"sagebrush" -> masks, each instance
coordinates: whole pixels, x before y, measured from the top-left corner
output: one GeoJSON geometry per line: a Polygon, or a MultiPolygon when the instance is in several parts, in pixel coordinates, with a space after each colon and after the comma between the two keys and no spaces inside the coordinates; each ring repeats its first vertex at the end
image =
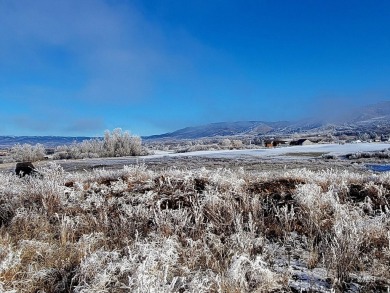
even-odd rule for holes
{"type": "Polygon", "coordinates": [[[98,169],[90,172],[66,173],[58,165],[52,164],[40,169],[43,179],[33,177],[19,178],[11,174],[0,173],[0,289],[5,292],[288,292],[305,288],[314,292],[344,291],[353,285],[363,292],[377,292],[389,286],[390,240],[389,225],[390,173],[375,175],[329,170],[314,172],[303,169],[281,172],[251,172],[223,169],[211,170],[207,169],[181,170],[173,168],[161,171],[150,170],[143,165],[127,166],[118,171],[98,169]]]}
{"type": "Polygon", "coordinates": [[[28,144],[16,144],[11,148],[9,152],[10,154],[10,159],[8,159],[8,161],[12,161],[21,162],[29,161],[33,162],[43,160],[46,154],[45,147],[41,144],[32,145],[28,144]]]}
{"type": "Polygon", "coordinates": [[[74,143],[70,145],[66,145],[57,147],[53,159],[77,159],[88,158],[109,157],[132,156],[146,155],[147,151],[142,146],[142,141],[140,137],[132,135],[127,131],[123,131],[119,128],[112,131],[105,131],[103,139],[92,139],[83,141],[79,143],[74,143]]]}

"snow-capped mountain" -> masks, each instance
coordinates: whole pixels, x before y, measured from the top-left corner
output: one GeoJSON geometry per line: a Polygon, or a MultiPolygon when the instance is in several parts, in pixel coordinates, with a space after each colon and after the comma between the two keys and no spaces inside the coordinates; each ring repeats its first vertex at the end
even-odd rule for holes
{"type": "Polygon", "coordinates": [[[377,132],[380,134],[390,133],[390,101],[366,106],[349,112],[347,111],[340,117],[334,120],[330,120],[314,118],[310,118],[297,121],[282,121],[276,122],[254,121],[226,122],[213,123],[194,127],[188,127],[169,133],[145,137],[145,139],[194,139],[225,136],[244,136],[249,135],[253,136],[270,135],[288,135],[296,133],[317,133],[333,131],[364,132],[377,132]]]}

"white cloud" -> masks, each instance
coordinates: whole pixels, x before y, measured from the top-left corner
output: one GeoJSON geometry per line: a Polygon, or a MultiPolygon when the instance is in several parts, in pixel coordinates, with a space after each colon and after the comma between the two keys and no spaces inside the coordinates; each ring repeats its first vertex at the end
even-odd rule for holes
{"type": "Polygon", "coordinates": [[[0,64],[14,69],[24,67],[26,72],[31,71],[31,73],[53,71],[58,61],[63,56],[48,56],[48,51],[52,50],[54,55],[60,50],[69,57],[69,62],[73,64],[83,77],[83,81],[74,92],[74,98],[90,101],[100,101],[108,100],[112,102],[136,101],[150,96],[153,89],[155,80],[162,76],[169,76],[173,73],[179,76],[188,64],[192,50],[192,46],[197,46],[197,51],[202,48],[201,44],[194,40],[185,33],[177,33],[172,40],[165,36],[163,31],[143,17],[134,7],[101,0],[65,0],[53,1],[49,0],[27,1],[2,1],[0,5],[0,16],[2,29],[0,35],[0,64]],[[174,57],[168,50],[172,42],[179,45],[174,57]]]}
{"type": "Polygon", "coordinates": [[[86,118],[82,119],[78,119],[72,122],[71,123],[65,130],[70,133],[74,133],[78,134],[85,133],[96,133],[102,135],[105,128],[103,119],[97,118],[84,119],[86,118]]]}
{"type": "Polygon", "coordinates": [[[17,127],[19,129],[36,132],[49,132],[55,129],[55,127],[58,123],[57,122],[59,121],[55,121],[44,118],[36,117],[32,117],[28,115],[20,115],[13,117],[11,122],[13,127],[17,127]]]}

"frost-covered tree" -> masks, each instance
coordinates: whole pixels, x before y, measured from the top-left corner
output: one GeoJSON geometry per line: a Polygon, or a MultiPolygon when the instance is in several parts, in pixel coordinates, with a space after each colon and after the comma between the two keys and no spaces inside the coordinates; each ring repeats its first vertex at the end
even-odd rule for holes
{"type": "Polygon", "coordinates": [[[103,139],[95,139],[85,140],[80,143],[74,143],[70,145],[57,147],[54,159],[78,159],[85,158],[108,157],[133,156],[142,155],[143,151],[141,137],[131,135],[128,131],[123,131],[119,128],[112,130],[112,132],[106,131],[103,139]]]}
{"type": "Polygon", "coordinates": [[[220,142],[221,146],[225,147],[229,147],[231,146],[231,142],[230,139],[224,138],[226,139],[224,139],[220,142]]]}
{"type": "Polygon", "coordinates": [[[107,130],[104,135],[103,148],[105,156],[113,156],[111,157],[120,156],[132,156],[141,154],[142,150],[141,138],[137,136],[132,136],[128,131],[124,131],[120,128],[116,128],[111,132],[107,130]]]}
{"type": "Polygon", "coordinates": [[[263,140],[259,137],[255,137],[252,142],[254,143],[252,144],[259,145],[263,145],[263,140]]]}
{"type": "Polygon", "coordinates": [[[240,140],[232,140],[232,147],[236,149],[239,149],[243,147],[243,142],[240,140]]]}
{"type": "Polygon", "coordinates": [[[359,139],[363,141],[368,141],[370,139],[370,135],[368,133],[364,133],[359,135],[359,139]]]}
{"type": "Polygon", "coordinates": [[[80,143],[73,142],[73,144],[65,146],[61,146],[57,147],[56,152],[53,159],[68,159],[75,158],[73,159],[89,158],[93,158],[103,156],[103,142],[99,139],[91,139],[89,140],[85,140],[80,143]]]}
{"type": "Polygon", "coordinates": [[[41,144],[32,145],[28,144],[17,144],[12,147],[10,151],[12,159],[15,161],[19,162],[28,161],[34,162],[35,161],[43,160],[45,156],[45,149],[43,145],[41,144]]]}

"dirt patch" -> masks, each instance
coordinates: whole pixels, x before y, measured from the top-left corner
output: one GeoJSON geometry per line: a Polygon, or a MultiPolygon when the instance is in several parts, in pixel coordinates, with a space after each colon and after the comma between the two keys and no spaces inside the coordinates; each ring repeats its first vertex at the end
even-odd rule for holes
{"type": "Polygon", "coordinates": [[[258,182],[250,183],[247,188],[247,191],[251,193],[256,193],[264,195],[273,196],[274,198],[291,197],[296,188],[300,184],[306,184],[303,181],[295,179],[288,179],[282,178],[284,179],[279,179],[271,181],[265,182],[258,182]]]}
{"type": "MultiPolygon", "coordinates": [[[[388,192],[383,194],[380,190],[382,187],[374,185],[366,186],[363,184],[351,184],[349,188],[348,199],[356,203],[365,203],[369,204],[371,208],[375,211],[380,210],[385,212],[387,207],[389,207],[390,195],[388,192]]],[[[364,211],[369,214],[370,209],[364,206],[364,211]]]]}

